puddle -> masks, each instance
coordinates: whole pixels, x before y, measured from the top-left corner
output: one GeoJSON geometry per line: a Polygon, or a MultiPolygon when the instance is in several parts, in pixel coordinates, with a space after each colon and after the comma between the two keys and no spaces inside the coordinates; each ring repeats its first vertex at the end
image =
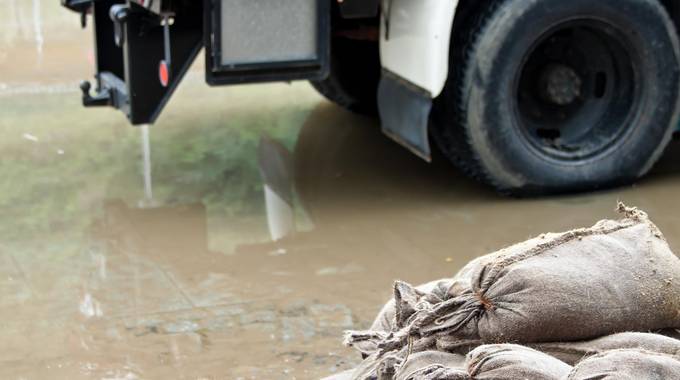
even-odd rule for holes
{"type": "Polygon", "coordinates": [[[180,378],[313,379],[352,367],[360,358],[340,345],[343,329],[367,327],[389,294],[394,279],[418,283],[454,274],[469,259],[543,232],[588,225],[603,217],[611,217],[617,200],[646,209],[677,248],[680,243],[680,208],[675,200],[680,186],[680,143],[674,141],[654,173],[635,186],[600,193],[533,200],[506,199],[468,179],[437,157],[430,166],[382,136],[376,121],[347,113],[323,100],[306,83],[207,88],[198,65],[169,104],[158,123],[147,130],[129,127],[123,115],[107,109],[82,110],[76,83],[90,75],[90,33],[79,31],[77,17],[61,11],[56,1],[0,0],[0,7],[17,16],[0,28],[0,237],[0,341],[0,378],[103,379],[180,378]]]}

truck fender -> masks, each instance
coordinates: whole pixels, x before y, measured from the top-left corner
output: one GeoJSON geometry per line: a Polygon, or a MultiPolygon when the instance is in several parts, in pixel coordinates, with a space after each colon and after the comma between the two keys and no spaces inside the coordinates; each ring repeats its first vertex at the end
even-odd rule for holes
{"type": "Polygon", "coordinates": [[[452,27],[459,0],[383,0],[380,30],[380,55],[383,74],[378,93],[378,102],[383,130],[386,134],[424,159],[430,160],[431,154],[428,139],[428,121],[433,99],[441,93],[447,80],[449,69],[449,53],[452,27]]]}

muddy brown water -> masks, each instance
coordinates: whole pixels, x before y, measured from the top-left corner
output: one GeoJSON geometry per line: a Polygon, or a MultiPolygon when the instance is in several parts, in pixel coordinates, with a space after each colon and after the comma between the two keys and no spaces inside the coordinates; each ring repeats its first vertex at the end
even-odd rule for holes
{"type": "Polygon", "coordinates": [[[78,30],[78,18],[62,11],[55,1],[0,0],[0,12],[8,22],[0,26],[0,343],[0,379],[312,379],[354,366],[360,358],[340,344],[343,329],[366,327],[389,294],[395,278],[417,283],[451,275],[471,258],[543,232],[588,225],[601,218],[612,216],[617,199],[646,209],[676,248],[680,242],[680,144],[673,143],[653,174],[635,186],[599,193],[534,200],[505,199],[468,179],[440,159],[430,166],[382,136],[376,121],[349,114],[323,100],[305,83],[206,88],[199,65],[193,69],[151,132],[153,199],[145,199],[140,131],[128,126],[123,116],[109,109],[87,110],[80,108],[76,82],[91,75],[91,32],[78,30]]]}

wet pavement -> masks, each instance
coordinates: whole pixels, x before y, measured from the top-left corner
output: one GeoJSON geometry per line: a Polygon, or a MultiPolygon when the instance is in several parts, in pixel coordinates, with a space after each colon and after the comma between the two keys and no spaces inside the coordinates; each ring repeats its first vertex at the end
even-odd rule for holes
{"type": "Polygon", "coordinates": [[[468,179],[440,159],[428,165],[382,136],[377,121],[350,114],[320,98],[306,83],[207,88],[199,65],[192,70],[156,125],[150,128],[150,171],[145,171],[142,132],[127,125],[123,115],[108,109],[82,110],[76,83],[91,74],[91,32],[78,30],[78,17],[62,11],[55,1],[0,0],[0,12],[10,12],[0,27],[0,379],[313,379],[355,366],[359,358],[340,344],[343,329],[367,327],[385,299],[395,278],[417,283],[451,275],[471,258],[543,232],[588,225],[601,218],[612,217],[617,199],[646,209],[665,232],[673,247],[680,247],[680,207],[675,199],[680,189],[680,143],[674,141],[653,174],[635,186],[600,193],[533,200],[507,199],[468,179]]]}

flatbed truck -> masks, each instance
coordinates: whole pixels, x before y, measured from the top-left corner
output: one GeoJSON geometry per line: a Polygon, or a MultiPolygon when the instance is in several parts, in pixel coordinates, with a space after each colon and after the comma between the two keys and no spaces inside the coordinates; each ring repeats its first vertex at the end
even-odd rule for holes
{"type": "Polygon", "coordinates": [[[96,49],[95,85],[85,82],[81,85],[84,106],[112,106],[124,112],[132,125],[153,124],[201,50],[205,50],[205,79],[210,86],[277,81],[308,80],[322,95],[351,111],[378,116],[384,133],[425,160],[431,160],[434,146],[463,171],[502,192],[522,196],[589,190],[631,183],[646,174],[661,155],[676,128],[680,114],[680,1],[670,0],[61,0],[64,6],[79,13],[84,27],[92,19],[96,49]]]}

